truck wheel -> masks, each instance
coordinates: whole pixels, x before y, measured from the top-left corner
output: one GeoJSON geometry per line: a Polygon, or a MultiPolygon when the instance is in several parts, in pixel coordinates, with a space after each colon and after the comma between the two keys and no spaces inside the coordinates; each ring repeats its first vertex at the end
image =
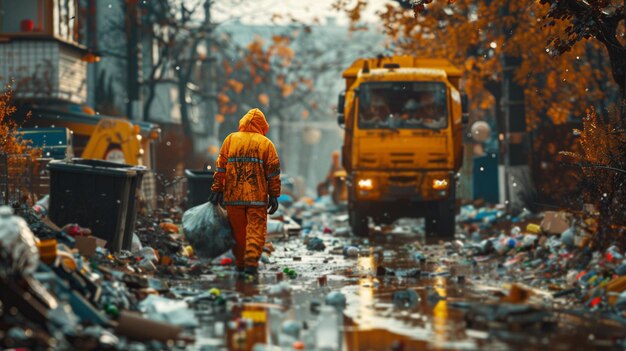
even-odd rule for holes
{"type": "Polygon", "coordinates": [[[443,238],[453,238],[455,233],[455,210],[452,204],[448,201],[441,201],[434,203],[428,212],[429,212],[425,219],[426,223],[425,228],[427,234],[434,234],[438,237],[443,238]]]}
{"type": "Polygon", "coordinates": [[[355,236],[363,237],[367,237],[369,234],[368,218],[363,213],[356,210],[351,210],[349,214],[350,223],[352,231],[355,236]]]}

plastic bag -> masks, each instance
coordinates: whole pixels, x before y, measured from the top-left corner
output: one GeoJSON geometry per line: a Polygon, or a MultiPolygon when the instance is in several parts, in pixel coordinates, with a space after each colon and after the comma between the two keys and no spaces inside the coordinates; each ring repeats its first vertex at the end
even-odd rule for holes
{"type": "Polygon", "coordinates": [[[14,274],[23,274],[30,275],[36,270],[39,260],[39,252],[37,246],[38,239],[34,235],[25,221],[21,217],[13,215],[12,208],[3,205],[0,209],[0,275],[4,278],[14,274]]]}
{"type": "Polygon", "coordinates": [[[183,215],[182,221],[184,234],[190,243],[198,257],[205,258],[215,258],[230,250],[235,245],[230,225],[226,212],[221,206],[216,206],[209,202],[204,204],[194,207],[186,211],[183,215]]]}

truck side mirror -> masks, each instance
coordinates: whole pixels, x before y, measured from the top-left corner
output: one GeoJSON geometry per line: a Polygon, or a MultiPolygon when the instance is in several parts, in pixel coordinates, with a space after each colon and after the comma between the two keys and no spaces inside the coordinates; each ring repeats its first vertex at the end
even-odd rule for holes
{"type": "Polygon", "coordinates": [[[345,90],[338,95],[338,97],[337,110],[339,114],[343,114],[343,113],[345,106],[345,90]]]}
{"type": "Polygon", "coordinates": [[[461,98],[462,118],[462,122],[463,124],[467,124],[469,120],[469,102],[468,95],[465,93],[461,93],[461,98]]]}
{"type": "Polygon", "coordinates": [[[338,95],[338,101],[337,106],[338,116],[337,121],[339,126],[344,126],[345,124],[344,107],[345,109],[345,92],[346,91],[342,92],[338,95]]]}

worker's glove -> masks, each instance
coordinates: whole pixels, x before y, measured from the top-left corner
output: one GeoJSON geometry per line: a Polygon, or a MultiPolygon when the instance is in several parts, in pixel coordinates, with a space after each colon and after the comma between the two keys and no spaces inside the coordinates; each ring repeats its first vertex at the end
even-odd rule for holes
{"type": "Polygon", "coordinates": [[[209,197],[209,202],[210,202],[214,205],[221,205],[223,202],[223,192],[212,192],[209,197]]]}
{"type": "Polygon", "coordinates": [[[268,213],[271,215],[275,213],[278,209],[279,206],[277,197],[273,197],[271,196],[269,197],[268,208],[268,213]]]}

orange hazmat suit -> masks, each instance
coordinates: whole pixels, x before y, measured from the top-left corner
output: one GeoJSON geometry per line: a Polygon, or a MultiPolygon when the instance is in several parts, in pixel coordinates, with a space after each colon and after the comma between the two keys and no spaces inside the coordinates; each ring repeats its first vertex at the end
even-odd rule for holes
{"type": "Polygon", "coordinates": [[[228,135],[222,145],[216,164],[216,171],[212,188],[213,193],[223,192],[224,203],[233,231],[236,243],[233,250],[238,268],[251,267],[257,267],[262,253],[267,234],[267,212],[268,196],[273,197],[280,196],[281,185],[280,180],[280,162],[275,148],[272,142],[265,136],[269,130],[269,125],[260,109],[252,109],[240,120],[239,131],[228,135]]]}

